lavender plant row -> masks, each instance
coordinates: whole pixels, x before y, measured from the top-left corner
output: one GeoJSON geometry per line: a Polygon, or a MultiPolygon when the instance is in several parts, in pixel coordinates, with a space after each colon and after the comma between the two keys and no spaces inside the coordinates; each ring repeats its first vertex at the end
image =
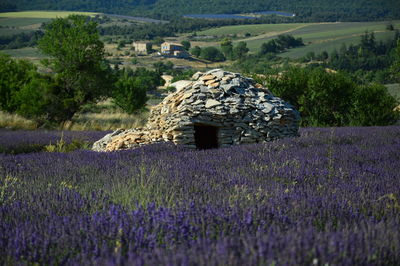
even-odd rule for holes
{"type": "Polygon", "coordinates": [[[93,143],[100,138],[104,136],[105,132],[95,131],[85,131],[87,132],[79,131],[39,131],[20,130],[14,131],[10,130],[0,129],[0,153],[26,153],[36,151],[40,151],[43,147],[47,145],[54,144],[61,140],[66,143],[70,143],[74,140],[85,141],[93,143]]]}
{"type": "Polygon", "coordinates": [[[166,144],[149,145],[132,151],[103,153],[81,150],[69,153],[36,153],[13,155],[0,154],[0,264],[103,265],[353,265],[400,265],[400,173],[400,127],[393,127],[301,129],[301,137],[262,144],[244,145],[217,150],[193,151],[166,144]]]}

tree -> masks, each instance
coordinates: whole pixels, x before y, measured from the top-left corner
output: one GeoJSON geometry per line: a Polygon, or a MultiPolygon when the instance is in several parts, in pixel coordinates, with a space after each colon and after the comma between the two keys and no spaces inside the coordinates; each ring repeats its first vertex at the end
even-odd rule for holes
{"type": "Polygon", "coordinates": [[[247,47],[247,43],[242,41],[243,42],[240,42],[234,47],[233,52],[234,58],[240,59],[244,57],[249,51],[249,49],[247,47]]]}
{"type": "Polygon", "coordinates": [[[232,42],[229,38],[225,38],[220,44],[222,53],[223,53],[226,58],[232,58],[233,52],[233,47],[232,42]]]}
{"type": "Polygon", "coordinates": [[[260,54],[263,55],[267,54],[268,53],[278,53],[280,50],[275,40],[271,40],[266,43],[263,43],[261,46],[260,54]]]}
{"type": "Polygon", "coordinates": [[[159,46],[166,41],[164,39],[160,37],[156,37],[153,41],[153,44],[159,46]]]}
{"type": "Polygon", "coordinates": [[[53,110],[47,109],[47,118],[57,123],[66,121],[71,119],[74,114],[86,103],[94,102],[108,95],[113,85],[113,76],[108,64],[105,63],[104,53],[104,45],[100,40],[97,28],[97,23],[91,21],[88,17],[77,15],[71,15],[66,18],[59,18],[55,19],[45,27],[45,33],[43,37],[39,42],[39,50],[48,55],[52,58],[44,62],[55,74],[54,78],[57,85],[55,89],[46,92],[50,94],[46,98],[51,99],[55,102],[49,102],[53,110]]]}
{"type": "Polygon", "coordinates": [[[192,48],[190,52],[192,52],[190,53],[196,57],[199,57],[201,53],[201,48],[198,46],[194,46],[196,47],[192,48]]]}
{"type": "Polygon", "coordinates": [[[396,80],[400,82],[400,39],[398,40],[397,41],[397,47],[395,48],[394,57],[394,61],[391,67],[391,70],[392,74],[396,80]]]}
{"type": "Polygon", "coordinates": [[[190,41],[185,40],[184,39],[181,43],[186,51],[190,51],[188,50],[190,49],[191,45],[190,41]]]}
{"type": "Polygon", "coordinates": [[[21,90],[24,85],[29,82],[32,77],[30,73],[36,71],[35,66],[31,63],[27,61],[21,60],[14,60],[8,55],[0,53],[0,109],[9,112],[13,112],[17,110],[17,105],[13,99],[13,95],[20,90],[21,90]]]}
{"type": "Polygon", "coordinates": [[[146,92],[148,84],[148,80],[144,77],[131,77],[127,74],[123,74],[116,83],[114,92],[113,93],[113,97],[114,103],[123,109],[127,113],[131,114],[144,108],[148,99],[146,92]]]}
{"type": "Polygon", "coordinates": [[[49,96],[51,91],[55,85],[51,76],[42,75],[36,72],[30,74],[31,78],[27,83],[23,85],[21,89],[14,93],[13,100],[16,105],[16,113],[29,119],[35,120],[40,125],[46,124],[46,113],[53,108],[54,101],[50,101],[50,99],[46,97],[49,96]]]}
{"type": "Polygon", "coordinates": [[[200,58],[215,62],[224,61],[225,59],[225,58],[221,51],[218,49],[214,47],[206,47],[201,50],[200,58]]]}
{"type": "Polygon", "coordinates": [[[392,97],[388,92],[386,87],[382,85],[378,84],[370,84],[365,86],[360,86],[357,88],[353,97],[353,101],[352,108],[350,112],[351,125],[360,126],[372,126],[376,125],[381,126],[393,124],[400,118],[398,112],[392,111],[398,104],[395,98],[392,97]]]}

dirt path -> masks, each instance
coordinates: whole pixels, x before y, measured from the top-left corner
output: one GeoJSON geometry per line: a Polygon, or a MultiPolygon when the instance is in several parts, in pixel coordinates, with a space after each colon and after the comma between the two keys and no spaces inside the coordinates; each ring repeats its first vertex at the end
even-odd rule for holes
{"type": "MultiPolygon", "coordinates": [[[[336,23],[334,22],[326,23],[310,23],[303,25],[298,26],[287,30],[281,31],[274,31],[246,38],[234,40],[231,42],[236,43],[244,41],[245,42],[251,41],[260,40],[284,34],[287,34],[297,30],[303,28],[315,25],[332,24],[336,23]]],[[[196,41],[198,42],[193,41],[192,44],[193,48],[195,46],[205,47],[203,46],[218,46],[220,42],[208,42],[196,41]]]]}
{"type": "Polygon", "coordinates": [[[235,43],[245,41],[243,42],[258,40],[272,37],[280,35],[289,33],[302,28],[307,27],[314,24],[307,24],[305,25],[301,25],[291,29],[283,31],[274,31],[263,34],[262,34],[255,36],[238,40],[234,40],[231,42],[235,43]]]}

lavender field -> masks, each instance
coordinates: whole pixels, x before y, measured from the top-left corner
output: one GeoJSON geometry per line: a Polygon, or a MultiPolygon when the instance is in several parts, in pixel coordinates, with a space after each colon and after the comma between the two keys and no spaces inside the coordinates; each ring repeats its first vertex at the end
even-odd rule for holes
{"type": "MultiPolygon", "coordinates": [[[[309,128],[301,130],[301,137],[263,144],[245,145],[215,150],[192,151],[166,144],[149,145],[132,151],[97,153],[87,150],[78,150],[66,153],[42,152],[19,153],[24,145],[35,145],[35,138],[42,146],[46,140],[59,138],[59,133],[46,133],[1,131],[0,146],[3,152],[0,156],[0,265],[279,265],[400,265],[400,126],[387,127],[353,128],[309,128]]],[[[65,133],[70,139],[81,138],[92,141],[100,137],[101,133],[65,133]]]]}

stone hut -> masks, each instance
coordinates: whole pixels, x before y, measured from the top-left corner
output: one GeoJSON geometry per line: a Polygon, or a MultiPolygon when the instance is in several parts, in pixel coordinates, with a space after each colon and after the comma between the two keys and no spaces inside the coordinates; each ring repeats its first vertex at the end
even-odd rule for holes
{"type": "Polygon", "coordinates": [[[106,136],[94,144],[93,151],[112,151],[122,149],[131,149],[144,144],[159,142],[171,142],[191,148],[203,149],[223,147],[245,143],[256,143],[274,140],[280,138],[298,136],[298,131],[300,119],[300,115],[292,106],[281,99],[272,95],[270,91],[250,78],[244,77],[237,73],[233,73],[217,69],[203,73],[197,72],[193,77],[194,81],[183,88],[169,95],[158,105],[152,108],[148,123],[142,128],[123,130],[118,130],[106,136]]]}

